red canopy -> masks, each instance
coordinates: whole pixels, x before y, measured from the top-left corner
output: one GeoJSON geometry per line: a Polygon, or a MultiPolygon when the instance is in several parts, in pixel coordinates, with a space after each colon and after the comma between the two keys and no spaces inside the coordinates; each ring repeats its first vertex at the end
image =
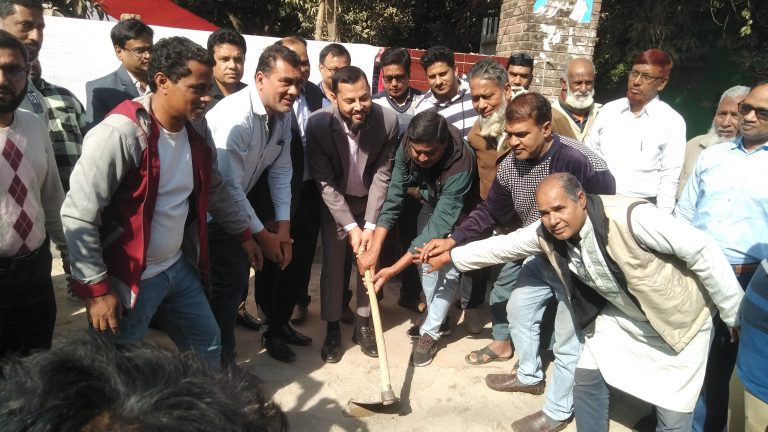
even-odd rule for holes
{"type": "Polygon", "coordinates": [[[101,0],[99,3],[106,13],[114,18],[119,20],[121,15],[126,13],[140,15],[141,20],[147,24],[195,30],[216,31],[218,27],[204,19],[181,7],[169,0],[101,0]]]}

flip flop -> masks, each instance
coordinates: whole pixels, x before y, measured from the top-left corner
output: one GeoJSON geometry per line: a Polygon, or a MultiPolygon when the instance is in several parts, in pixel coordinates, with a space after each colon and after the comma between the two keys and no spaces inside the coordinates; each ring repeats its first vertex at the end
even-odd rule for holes
{"type": "Polygon", "coordinates": [[[506,357],[502,357],[497,354],[488,347],[490,346],[486,346],[478,350],[473,350],[469,354],[465,356],[465,360],[468,364],[473,365],[481,365],[497,361],[506,361],[510,360],[513,356],[506,357]],[[471,359],[473,352],[475,355],[475,360],[471,359]]]}

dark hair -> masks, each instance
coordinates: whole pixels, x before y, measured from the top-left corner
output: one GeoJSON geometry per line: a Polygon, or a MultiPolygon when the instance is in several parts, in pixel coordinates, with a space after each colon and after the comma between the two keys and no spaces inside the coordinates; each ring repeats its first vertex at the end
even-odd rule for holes
{"type": "Polygon", "coordinates": [[[506,68],[509,68],[509,66],[521,66],[528,67],[533,69],[534,65],[534,59],[530,54],[522,52],[517,52],[511,54],[508,59],[506,68]]]}
{"type": "Polygon", "coordinates": [[[218,45],[229,44],[239,47],[245,55],[247,49],[246,42],[243,36],[235,30],[223,28],[209,34],[207,42],[207,49],[213,56],[214,52],[214,48],[218,45]]]}
{"type": "MultiPolygon", "coordinates": [[[[572,173],[566,172],[558,172],[548,175],[540,184],[545,184],[545,180],[550,179],[557,180],[559,185],[563,190],[567,197],[572,201],[578,203],[579,193],[584,193],[583,187],[577,178],[572,173]]],[[[537,193],[539,188],[537,187],[537,193]]]]}
{"type": "Polygon", "coordinates": [[[210,53],[199,45],[185,37],[176,36],[161,39],[154,45],[148,68],[149,85],[152,92],[157,92],[156,84],[153,78],[158,72],[162,72],[175,84],[178,80],[191,74],[191,71],[188,65],[189,61],[196,61],[212,68],[214,65],[214,61],[210,53]]]}
{"type": "Polygon", "coordinates": [[[634,57],[633,64],[646,64],[658,67],[662,69],[664,75],[668,76],[672,69],[673,65],[673,61],[667,53],[659,49],[652,48],[639,53],[634,57]]]}
{"type": "Polygon", "coordinates": [[[0,0],[0,18],[5,18],[14,14],[15,12],[13,6],[16,5],[31,9],[43,10],[42,0],[0,0]]]}
{"type": "Polygon", "coordinates": [[[753,85],[749,90],[750,92],[758,87],[766,85],[768,85],[768,80],[761,80],[753,85]]]}
{"type": "Polygon", "coordinates": [[[446,63],[450,68],[454,68],[455,64],[454,56],[454,52],[446,46],[438,45],[429,48],[421,59],[421,63],[425,71],[434,64],[440,62],[446,63]]]}
{"type": "Polygon", "coordinates": [[[332,77],[331,91],[336,95],[339,83],[348,84],[355,84],[362,78],[368,86],[367,76],[361,69],[355,66],[348,66],[338,70],[332,77]]]}
{"type": "Polygon", "coordinates": [[[305,47],[307,47],[307,43],[306,39],[300,36],[296,35],[291,35],[293,36],[288,36],[281,39],[275,42],[276,45],[280,45],[285,46],[285,43],[292,42],[296,42],[301,44],[305,47]]]}
{"type": "Polygon", "coordinates": [[[547,99],[541,94],[534,92],[528,92],[515,97],[508,103],[505,114],[506,121],[510,123],[516,123],[529,119],[533,119],[538,127],[552,120],[551,111],[551,105],[547,99]]]}
{"type": "Polygon", "coordinates": [[[345,56],[351,64],[351,56],[349,52],[343,45],[336,43],[332,43],[327,45],[320,51],[319,58],[319,63],[324,65],[324,61],[329,54],[333,57],[338,57],[345,56]]]}
{"type": "Polygon", "coordinates": [[[146,36],[153,37],[154,33],[150,27],[138,19],[134,18],[129,18],[119,22],[111,29],[110,34],[111,40],[114,46],[124,48],[127,41],[139,38],[146,36]]]}
{"type": "Polygon", "coordinates": [[[274,45],[274,44],[266,47],[261,54],[257,65],[256,72],[261,72],[264,74],[269,74],[276,63],[278,59],[282,60],[297,69],[299,69],[301,65],[301,61],[296,52],[282,45],[274,45]]]}
{"type": "Polygon", "coordinates": [[[403,67],[407,75],[410,75],[411,59],[410,55],[406,49],[398,47],[392,47],[387,49],[381,54],[380,61],[380,66],[383,67],[391,65],[398,65],[403,67]]]}
{"type": "Polygon", "coordinates": [[[16,432],[36,430],[57,431],[162,431],[181,432],[226,431],[287,431],[287,419],[277,405],[266,399],[258,385],[253,382],[211,369],[192,352],[181,353],[174,349],[139,343],[118,342],[90,333],[85,337],[71,338],[47,351],[39,352],[24,358],[13,357],[3,362],[0,383],[0,421],[5,432],[16,432]]]}
{"type": "Polygon", "coordinates": [[[20,53],[24,60],[25,66],[29,64],[29,55],[26,49],[23,44],[20,40],[10,33],[4,30],[0,29],[0,48],[15,50],[20,53]]]}
{"type": "Polygon", "coordinates": [[[405,133],[407,143],[415,142],[420,143],[425,143],[438,142],[447,147],[451,143],[452,139],[447,122],[444,117],[434,110],[427,110],[415,115],[411,120],[405,133]]]}

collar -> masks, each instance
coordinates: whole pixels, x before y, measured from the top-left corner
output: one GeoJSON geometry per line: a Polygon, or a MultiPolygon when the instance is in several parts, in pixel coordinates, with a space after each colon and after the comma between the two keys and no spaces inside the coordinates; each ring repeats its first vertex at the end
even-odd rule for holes
{"type": "Polygon", "coordinates": [[[654,117],[657,112],[658,108],[661,103],[658,94],[654,98],[645,105],[639,114],[632,113],[628,98],[624,97],[623,100],[623,104],[622,108],[620,112],[623,113],[625,112],[637,117],[644,115],[646,115],[650,117],[654,117]]]}
{"type": "Polygon", "coordinates": [[[428,97],[430,103],[439,108],[444,108],[450,106],[456,102],[462,99],[469,90],[468,84],[461,79],[457,78],[459,85],[457,93],[449,101],[443,102],[438,101],[435,97],[431,89],[429,90],[428,97]]]}
{"type": "Polygon", "coordinates": [[[745,154],[753,154],[759,151],[768,151],[768,140],[751,152],[747,152],[746,148],[744,146],[743,141],[743,137],[739,136],[735,141],[729,142],[729,148],[732,150],[737,150],[742,152],[745,154]]]}
{"type": "Polygon", "coordinates": [[[586,239],[590,238],[590,236],[594,235],[594,228],[590,219],[589,215],[586,216],[585,222],[583,226],[579,231],[578,236],[578,240],[574,239],[568,239],[568,242],[574,246],[578,246],[580,242],[586,239]]]}
{"type": "Polygon", "coordinates": [[[358,133],[353,133],[348,127],[346,122],[340,115],[340,122],[346,135],[351,138],[356,140],[358,139],[360,135],[360,131],[356,132],[358,133]]]}
{"type": "Polygon", "coordinates": [[[412,88],[409,86],[407,92],[408,90],[408,94],[407,96],[402,104],[393,99],[385,89],[384,93],[385,91],[385,96],[390,102],[391,103],[400,107],[403,107],[407,105],[411,102],[412,102],[413,96],[412,88]]]}

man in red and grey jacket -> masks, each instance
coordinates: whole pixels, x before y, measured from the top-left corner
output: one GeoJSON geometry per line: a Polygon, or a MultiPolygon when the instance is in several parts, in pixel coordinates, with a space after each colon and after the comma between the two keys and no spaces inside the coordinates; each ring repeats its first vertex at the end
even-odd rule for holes
{"type": "Polygon", "coordinates": [[[88,322],[96,331],[113,334],[119,340],[142,341],[152,315],[180,349],[197,351],[210,365],[218,366],[221,349],[219,329],[207,303],[201,282],[207,282],[208,262],[206,213],[210,212],[227,231],[238,236],[252,266],[261,266],[261,254],[248,227],[248,217],[236,206],[221,180],[215,165],[215,154],[202,128],[195,129],[190,121],[202,118],[205,106],[210,100],[213,59],[205,49],[182,37],[163,39],[155,45],[149,68],[151,94],[121,104],[85,136],[83,156],[72,173],[70,190],[61,211],[67,244],[78,251],[71,258],[74,292],[85,298],[88,322]]]}

